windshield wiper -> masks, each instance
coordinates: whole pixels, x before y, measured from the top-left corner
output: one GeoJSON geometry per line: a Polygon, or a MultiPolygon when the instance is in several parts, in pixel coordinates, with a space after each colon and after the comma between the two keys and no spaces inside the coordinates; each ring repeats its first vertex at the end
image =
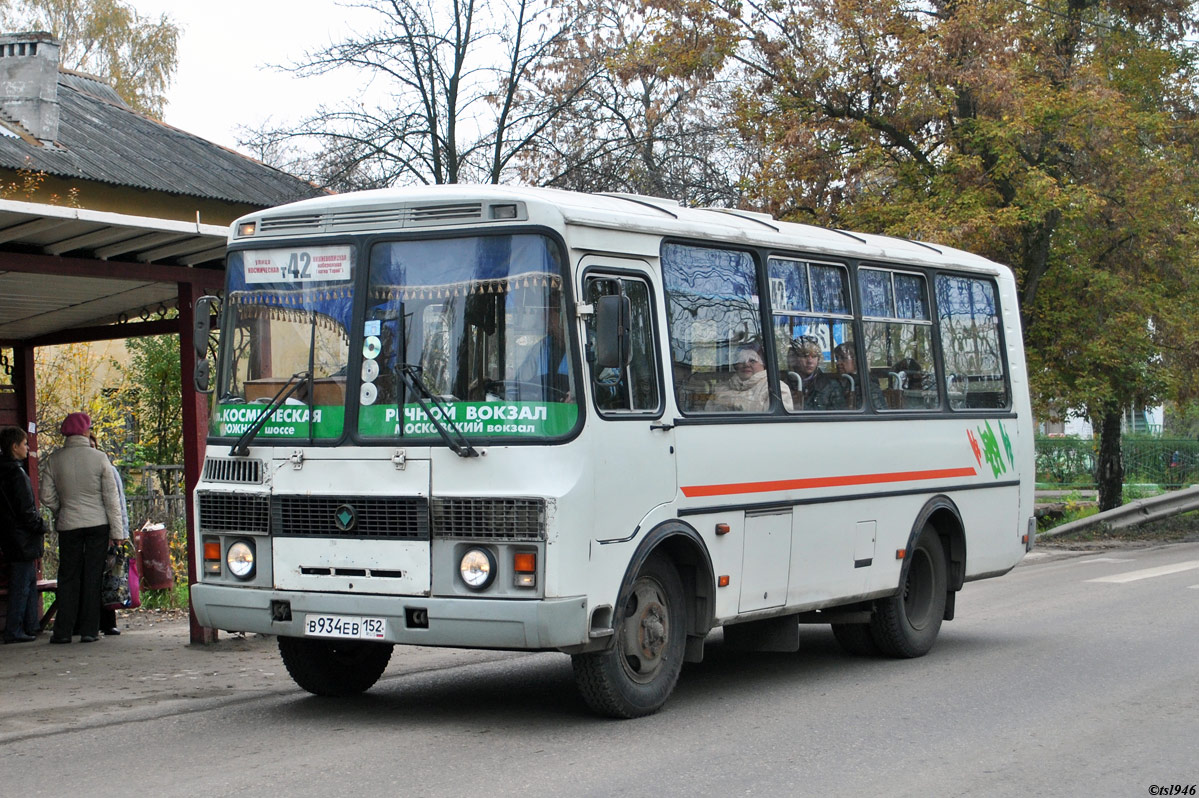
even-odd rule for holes
{"type": "Polygon", "coordinates": [[[397,372],[437,431],[451,450],[461,457],[474,457],[480,455],[450,416],[449,409],[445,402],[431,392],[420,376],[420,368],[410,364],[402,364],[397,368],[397,372]],[[440,420],[431,410],[431,406],[437,409],[442,418],[440,420]]]}
{"type": "Polygon", "coordinates": [[[229,456],[244,457],[249,455],[248,445],[265,424],[269,417],[309,379],[310,371],[301,371],[292,375],[266,406],[264,410],[254,422],[237,440],[230,449],[229,456]]]}

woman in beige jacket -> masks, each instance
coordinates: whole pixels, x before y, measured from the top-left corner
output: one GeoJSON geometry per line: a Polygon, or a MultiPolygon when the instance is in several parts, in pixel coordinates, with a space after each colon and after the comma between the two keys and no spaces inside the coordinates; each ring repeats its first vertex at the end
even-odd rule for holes
{"type": "Polygon", "coordinates": [[[91,426],[90,417],[85,413],[70,413],[60,428],[66,441],[63,447],[45,459],[39,471],[41,501],[54,515],[59,540],[58,611],[50,643],[70,643],[73,628],[78,625],[81,642],[93,642],[98,640],[101,581],[109,541],[121,541],[129,536],[123,524],[114,470],[103,452],[92,448],[88,436],[91,426]]]}

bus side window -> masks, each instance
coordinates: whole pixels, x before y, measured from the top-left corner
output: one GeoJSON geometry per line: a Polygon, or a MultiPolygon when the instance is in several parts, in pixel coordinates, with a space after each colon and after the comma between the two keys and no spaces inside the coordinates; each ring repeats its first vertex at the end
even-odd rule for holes
{"type": "Polygon", "coordinates": [[[936,294],[942,351],[947,377],[947,392],[951,409],[1001,409],[1009,406],[1010,400],[1007,385],[1006,360],[1000,342],[998,306],[994,285],[987,280],[964,276],[941,274],[936,277],[936,294]]]}
{"type": "Polygon", "coordinates": [[[868,367],[862,372],[875,410],[935,410],[941,406],[933,347],[933,329],[925,277],[921,274],[864,266],[858,273],[863,306],[862,328],[868,367]]]}
{"type": "MultiPolygon", "coordinates": [[[[588,302],[594,304],[600,296],[622,293],[630,299],[631,321],[631,354],[629,363],[622,369],[595,369],[594,364],[589,364],[591,383],[595,404],[602,413],[643,413],[656,412],[660,405],[652,316],[652,308],[648,286],[643,280],[627,277],[596,277],[588,278],[586,294],[588,302]]],[[[594,333],[595,315],[587,317],[586,325],[589,343],[594,333]]]]}
{"type": "MultiPolygon", "coordinates": [[[[722,399],[734,395],[727,387],[735,383],[737,357],[755,349],[759,367],[765,365],[757,278],[753,255],[743,251],[670,243],[664,243],[660,252],[666,298],[672,373],[679,409],[685,413],[720,412],[769,412],[778,387],[770,388],[768,376],[760,376],[761,390],[742,390],[746,400],[735,405],[722,399]]],[[[757,371],[755,375],[766,375],[769,371],[757,371]]],[[[757,380],[750,387],[758,387],[757,380]]]]}
{"type": "Polygon", "coordinates": [[[853,331],[848,272],[844,265],[812,262],[773,256],[769,261],[770,298],[779,371],[784,385],[791,395],[793,412],[833,411],[859,408],[856,377],[839,373],[834,352],[844,343],[852,350],[853,331]]]}

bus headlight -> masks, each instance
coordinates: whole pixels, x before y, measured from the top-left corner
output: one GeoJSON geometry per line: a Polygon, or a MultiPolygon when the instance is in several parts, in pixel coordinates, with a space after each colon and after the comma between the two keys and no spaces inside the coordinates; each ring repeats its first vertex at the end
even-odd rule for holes
{"type": "Polygon", "coordinates": [[[245,580],[253,576],[255,568],[255,556],[253,544],[248,541],[237,541],[230,546],[226,554],[226,563],[230,571],[235,577],[245,580]]]}
{"type": "Polygon", "coordinates": [[[494,557],[488,550],[481,548],[472,548],[465,552],[460,561],[459,569],[462,580],[470,588],[474,590],[482,590],[489,586],[495,578],[496,564],[494,557]]]}

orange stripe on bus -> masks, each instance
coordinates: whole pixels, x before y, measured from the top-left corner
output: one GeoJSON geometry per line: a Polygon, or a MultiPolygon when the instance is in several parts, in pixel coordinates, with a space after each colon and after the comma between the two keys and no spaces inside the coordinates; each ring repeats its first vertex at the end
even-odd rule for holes
{"type": "Polygon", "coordinates": [[[810,489],[817,488],[864,485],[978,476],[974,467],[822,477],[713,485],[683,486],[682,494],[689,498],[810,489]]]}

